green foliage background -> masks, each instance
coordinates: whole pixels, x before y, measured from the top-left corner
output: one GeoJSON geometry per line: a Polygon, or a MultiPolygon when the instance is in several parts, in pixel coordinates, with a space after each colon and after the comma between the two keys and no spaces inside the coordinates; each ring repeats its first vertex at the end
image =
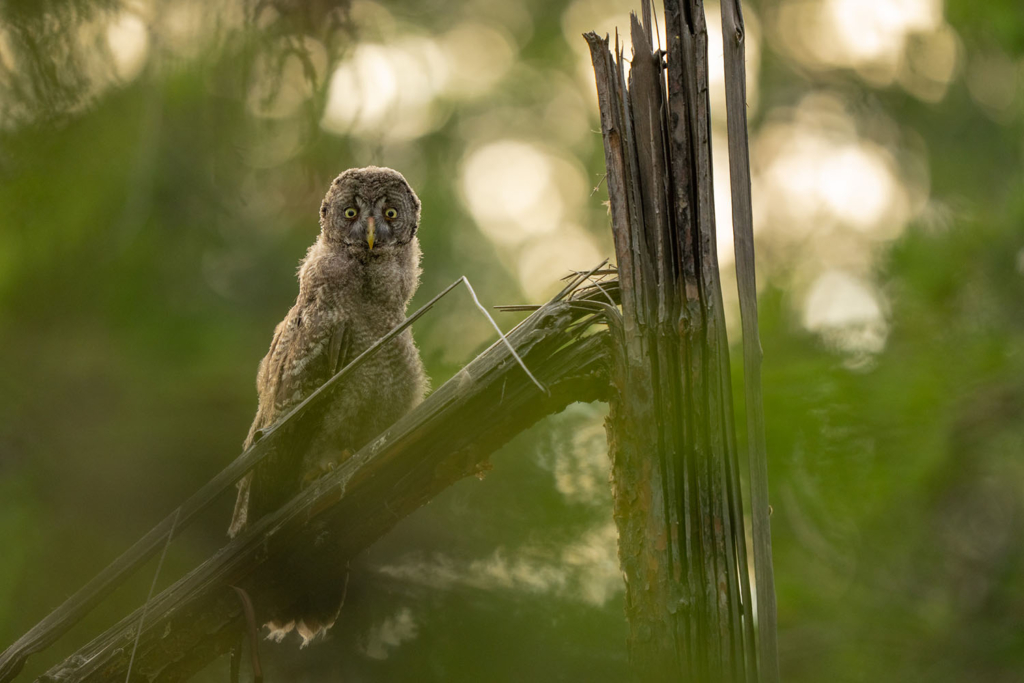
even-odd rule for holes
{"type": "MultiPolygon", "coordinates": [[[[154,56],[134,81],[102,88],[85,54],[68,47],[77,28],[122,7],[117,2],[8,2],[0,3],[3,110],[0,151],[0,645],[11,643],[237,455],[255,407],[254,372],[275,324],[295,298],[294,265],[315,236],[318,201],[332,176],[347,167],[381,162],[407,172],[423,200],[424,300],[460,275],[468,275],[486,303],[518,303],[528,298],[505,245],[479,231],[456,189],[467,128],[496,110],[540,111],[577,68],[576,49],[562,32],[568,2],[511,2],[532,26],[501,84],[480,97],[442,101],[443,124],[402,145],[326,132],[319,125],[325,85],[288,121],[253,116],[244,88],[254,56],[280,36],[325,35],[325,24],[309,14],[332,3],[274,3],[276,19],[199,34],[187,56],[154,56]],[[294,153],[272,163],[252,162],[288,134],[298,136],[294,153]],[[16,34],[34,48],[14,58],[9,37],[16,34]]],[[[1017,681],[1024,675],[1024,184],[1020,167],[1024,144],[1024,14],[1017,0],[947,0],[944,15],[960,36],[960,62],[969,66],[995,53],[1018,69],[1011,107],[993,117],[970,94],[977,69],[961,69],[941,102],[925,104],[896,86],[874,86],[851,71],[805,69],[765,34],[754,131],[809,92],[827,87],[886,116],[917,142],[930,178],[930,196],[948,208],[942,221],[916,219],[894,240],[880,243],[871,273],[888,303],[885,348],[857,361],[800,324],[799,265],[779,259],[769,242],[763,250],[761,312],[782,672],[786,681],[1017,681]]],[[[618,681],[626,678],[621,592],[606,555],[578,561],[589,534],[610,524],[610,499],[599,462],[601,406],[577,406],[521,436],[494,459],[495,470],[484,482],[464,481],[406,521],[356,563],[345,613],[329,640],[301,653],[291,644],[264,648],[273,680],[618,681]]],[[[486,327],[465,299],[448,301],[414,328],[436,387],[487,342],[486,327]]],[[[152,575],[150,566],[52,649],[32,660],[23,679],[39,673],[142,602],[152,575]]],[[[166,586],[222,544],[231,502],[228,497],[172,548],[158,585],[166,586]]],[[[481,3],[384,3],[401,26],[440,34],[458,19],[486,13],[481,3]]],[[[583,201],[578,220],[593,241],[610,255],[604,189],[583,201]]],[[[342,55],[379,28],[345,16],[324,42],[342,55]]],[[[600,136],[589,133],[565,150],[596,180],[604,169],[600,136]]],[[[526,113],[494,132],[557,139],[526,113]]],[[[765,18],[781,3],[764,0],[750,8],[765,18]]],[[[227,674],[222,660],[199,678],[214,681],[227,674]]]]}

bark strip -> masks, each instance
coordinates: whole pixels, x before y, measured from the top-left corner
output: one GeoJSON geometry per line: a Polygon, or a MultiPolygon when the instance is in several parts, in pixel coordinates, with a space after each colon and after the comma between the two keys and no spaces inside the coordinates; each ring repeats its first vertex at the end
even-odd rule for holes
{"type": "Polygon", "coordinates": [[[745,31],[740,0],[723,0],[721,8],[726,84],[727,117],[735,257],[742,324],[747,441],[751,488],[752,532],[758,613],[758,649],[761,679],[767,683],[777,683],[779,679],[776,624],[777,620],[770,529],[766,438],[761,376],[762,349],[759,341],[747,117],[745,57],[745,31]]]}

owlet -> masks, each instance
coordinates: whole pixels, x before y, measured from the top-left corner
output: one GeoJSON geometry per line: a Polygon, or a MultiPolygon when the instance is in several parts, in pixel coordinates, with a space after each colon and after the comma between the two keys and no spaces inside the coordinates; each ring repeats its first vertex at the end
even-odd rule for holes
{"type": "MultiPolygon", "coordinates": [[[[320,207],[320,234],[303,259],[298,271],[299,293],[295,304],[276,328],[269,351],[260,363],[257,376],[258,410],[244,445],[248,449],[262,430],[281,418],[345,365],[405,319],[407,306],[419,283],[421,254],[417,234],[421,202],[403,176],[390,168],[370,167],[347,170],[334,180],[320,207]]],[[[293,462],[257,468],[241,480],[229,535],[237,535],[249,520],[258,519],[298,491],[300,481],[313,479],[323,470],[325,453],[336,462],[355,452],[419,403],[426,389],[425,372],[409,328],[370,357],[337,388],[320,425],[301,452],[290,456],[293,462]]],[[[327,586],[275,617],[271,634],[279,639],[294,628],[306,642],[331,626],[339,613],[342,576],[335,576],[338,586],[327,586]]]]}

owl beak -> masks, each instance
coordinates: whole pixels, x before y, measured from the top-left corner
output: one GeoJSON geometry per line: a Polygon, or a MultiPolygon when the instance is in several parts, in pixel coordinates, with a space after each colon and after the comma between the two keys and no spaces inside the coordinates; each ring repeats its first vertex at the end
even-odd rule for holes
{"type": "Polygon", "coordinates": [[[367,220],[368,227],[367,232],[367,237],[366,237],[369,250],[373,250],[375,235],[375,218],[371,216],[367,220]]]}

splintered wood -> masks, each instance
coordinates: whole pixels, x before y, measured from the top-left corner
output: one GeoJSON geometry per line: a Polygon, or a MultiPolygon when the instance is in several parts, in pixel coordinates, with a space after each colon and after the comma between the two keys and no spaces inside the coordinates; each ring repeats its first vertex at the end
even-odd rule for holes
{"type": "MultiPolygon", "coordinates": [[[[701,2],[665,2],[667,45],[655,45],[650,2],[642,4],[642,19],[631,16],[632,59],[626,59],[617,34],[614,41],[587,33],[596,78],[607,167],[607,181],[622,300],[622,320],[610,327],[618,337],[612,375],[613,390],[609,427],[620,560],[627,584],[626,605],[630,659],[639,681],[751,681],[776,679],[759,675],[732,402],[730,367],[716,247],[708,90],[707,33],[701,2]]],[[[749,287],[753,286],[752,241],[750,247],[749,287]]]]}

